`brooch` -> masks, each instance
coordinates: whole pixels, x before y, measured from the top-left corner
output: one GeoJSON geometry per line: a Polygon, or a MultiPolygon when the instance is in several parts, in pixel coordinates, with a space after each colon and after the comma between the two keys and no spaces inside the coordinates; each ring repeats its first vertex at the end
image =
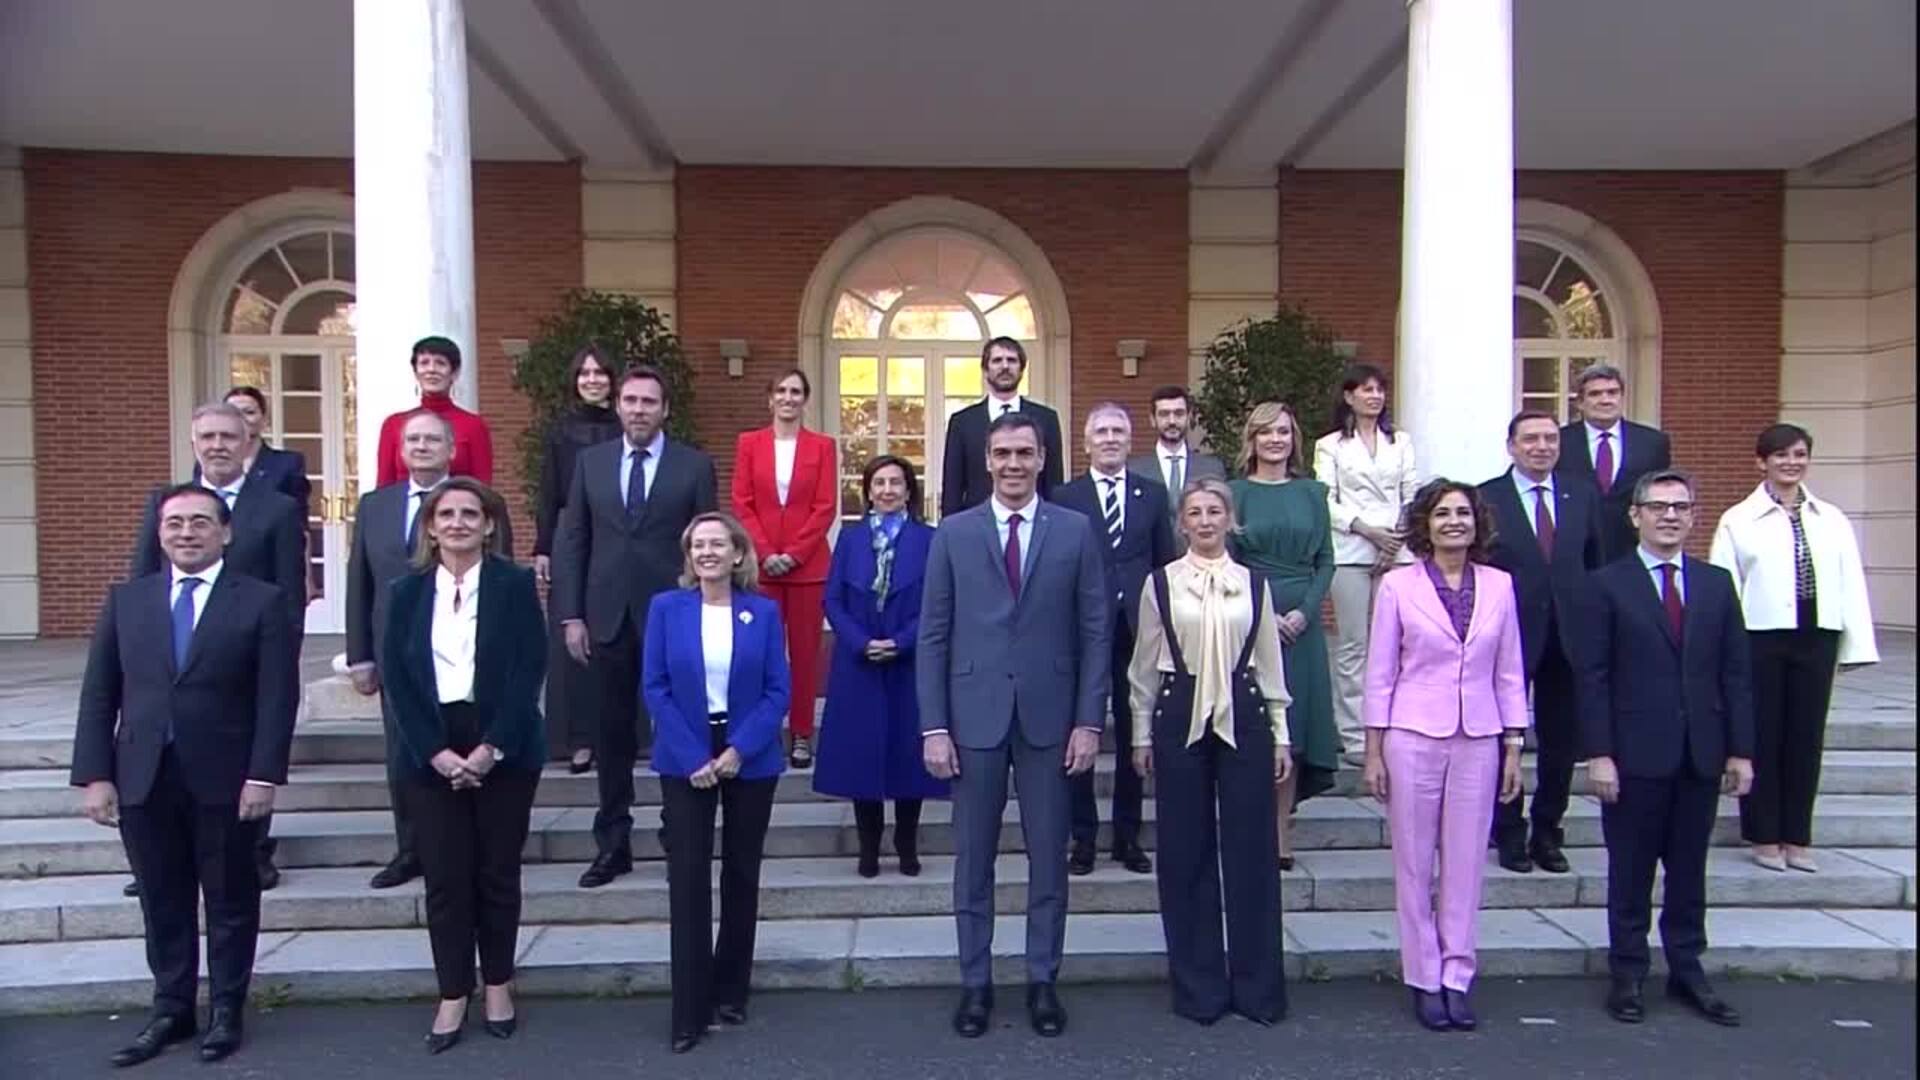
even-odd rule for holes
{"type": "Polygon", "coordinates": [[[752,612],[746,611],[741,611],[738,616],[739,621],[744,625],[750,625],[753,620],[752,612]]]}
{"type": "Polygon", "coordinates": [[[1138,498],[1143,497],[1143,490],[1137,486],[1132,492],[1132,497],[1138,498]]]}

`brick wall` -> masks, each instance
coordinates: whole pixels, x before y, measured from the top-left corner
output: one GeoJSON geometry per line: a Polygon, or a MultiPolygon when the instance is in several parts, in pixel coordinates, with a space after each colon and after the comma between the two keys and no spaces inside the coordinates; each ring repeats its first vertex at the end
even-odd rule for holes
{"type": "MultiPolygon", "coordinates": [[[[93,623],[103,587],[123,573],[142,505],[151,487],[169,478],[167,310],[176,274],[189,251],[205,231],[240,205],[297,187],[351,191],[351,165],[347,161],[26,150],[24,156],[34,369],[43,635],[84,634],[93,623]]],[[[477,164],[474,182],[480,390],[506,473],[501,484],[518,498],[516,442],[525,412],[510,405],[509,362],[497,344],[502,337],[525,337],[581,274],[579,180],[573,165],[477,164]]]]}
{"type": "Polygon", "coordinates": [[[871,211],[916,195],[944,195],[990,208],[1024,230],[1046,254],[1064,289],[1071,319],[1075,416],[1063,436],[1076,461],[1082,461],[1079,432],[1086,408],[1103,399],[1116,399],[1143,415],[1152,387],[1186,377],[1187,177],[1181,172],[684,167],[677,172],[677,267],[679,327],[689,357],[701,375],[697,412],[700,440],[719,460],[725,485],[736,432],[765,423],[765,383],[773,372],[797,362],[799,306],[808,280],[828,245],[871,211]],[[744,378],[707,377],[724,369],[716,344],[720,338],[746,338],[752,351],[744,378]],[[1124,338],[1145,338],[1150,346],[1136,379],[1122,378],[1114,345],[1124,338]]]}
{"type": "MultiPolygon", "coordinates": [[[[1558,203],[1589,215],[1619,235],[1647,269],[1660,307],[1662,339],[1661,420],[1674,439],[1677,464],[1692,470],[1702,480],[1704,511],[1697,518],[1696,539],[1703,547],[1720,512],[1750,491],[1757,479],[1752,466],[1752,439],[1778,415],[1782,269],[1781,242],[1783,179],[1779,173],[1547,172],[1518,174],[1515,196],[1558,203]]],[[[1361,358],[1392,363],[1400,277],[1399,252],[1401,173],[1382,171],[1288,171],[1281,177],[1281,296],[1329,323],[1338,337],[1358,343],[1361,358]]]]}

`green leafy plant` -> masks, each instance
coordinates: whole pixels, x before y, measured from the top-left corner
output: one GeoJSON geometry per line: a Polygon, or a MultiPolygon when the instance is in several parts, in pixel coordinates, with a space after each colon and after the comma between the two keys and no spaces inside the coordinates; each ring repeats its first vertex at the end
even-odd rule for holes
{"type": "Polygon", "coordinates": [[[1238,461],[1242,423],[1255,405],[1268,400],[1282,400],[1293,408],[1303,430],[1295,438],[1311,441],[1330,428],[1332,399],[1346,362],[1328,329],[1297,308],[1285,305],[1274,316],[1256,320],[1243,320],[1222,330],[1208,348],[1201,383],[1193,399],[1195,418],[1205,432],[1207,445],[1232,467],[1238,461]]]}
{"type": "Polygon", "coordinates": [[[694,442],[694,390],[692,370],[665,315],[631,295],[576,288],[567,294],[558,312],[541,322],[525,353],[514,362],[513,384],[529,401],[532,418],[520,441],[522,479],[530,499],[537,499],[544,461],[546,437],[554,422],[574,406],[578,395],[567,374],[574,352],[591,341],[605,347],[619,364],[647,363],[663,371],[672,400],[666,431],[671,438],[694,442]]]}

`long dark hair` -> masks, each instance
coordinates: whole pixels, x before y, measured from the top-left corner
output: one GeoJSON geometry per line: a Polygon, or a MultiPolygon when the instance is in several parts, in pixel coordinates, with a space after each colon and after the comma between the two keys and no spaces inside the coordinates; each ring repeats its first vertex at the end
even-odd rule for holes
{"type": "Polygon", "coordinates": [[[1408,549],[1421,559],[1430,559],[1434,551],[1430,530],[1430,518],[1436,506],[1448,494],[1458,492],[1466,498],[1474,518],[1474,537],[1467,554],[1469,562],[1485,564],[1490,561],[1491,547],[1496,533],[1493,515],[1476,486],[1442,477],[1433,479],[1419,489],[1406,509],[1402,522],[1408,549]]]}
{"type": "Polygon", "coordinates": [[[568,387],[575,406],[610,410],[622,375],[622,365],[617,355],[596,341],[590,341],[574,352],[568,368],[568,387]],[[592,359],[607,374],[609,382],[609,400],[597,406],[589,405],[579,394],[578,381],[587,359],[592,359]]]}
{"type": "Polygon", "coordinates": [[[1385,372],[1373,363],[1356,362],[1349,365],[1344,371],[1339,389],[1334,396],[1332,411],[1334,429],[1344,435],[1353,435],[1357,420],[1355,412],[1346,400],[1346,394],[1360,388],[1370,381],[1378,381],[1384,393],[1389,393],[1389,401],[1377,421],[1379,432],[1390,440],[1394,432],[1391,416],[1390,394],[1391,384],[1385,372]]]}
{"type": "Polygon", "coordinates": [[[873,479],[880,469],[891,466],[897,467],[904,473],[906,488],[905,509],[911,521],[920,521],[922,497],[920,482],[911,463],[896,455],[881,455],[869,460],[862,470],[860,489],[864,513],[871,508],[871,490],[873,479]]]}

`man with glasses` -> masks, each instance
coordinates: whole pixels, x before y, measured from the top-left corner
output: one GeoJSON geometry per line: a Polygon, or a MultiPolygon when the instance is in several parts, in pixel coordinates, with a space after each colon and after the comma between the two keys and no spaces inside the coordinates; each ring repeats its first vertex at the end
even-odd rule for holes
{"type": "Polygon", "coordinates": [[[1682,553],[1695,518],[1694,486],[1687,473],[1659,469],[1636,482],[1629,512],[1638,537],[1637,550],[1591,575],[1591,614],[1580,622],[1588,638],[1580,652],[1580,739],[1594,791],[1601,800],[1604,838],[1608,853],[1609,1015],[1627,1024],[1646,1018],[1641,983],[1649,968],[1648,934],[1656,866],[1664,867],[1665,881],[1660,930],[1668,971],[1668,993],[1716,1024],[1738,1026],[1740,1014],[1714,994],[1699,960],[1705,947],[1706,865],[1720,796],[1746,794],[1753,781],[1754,720],[1748,640],[1732,578],[1724,569],[1682,553]]]}

